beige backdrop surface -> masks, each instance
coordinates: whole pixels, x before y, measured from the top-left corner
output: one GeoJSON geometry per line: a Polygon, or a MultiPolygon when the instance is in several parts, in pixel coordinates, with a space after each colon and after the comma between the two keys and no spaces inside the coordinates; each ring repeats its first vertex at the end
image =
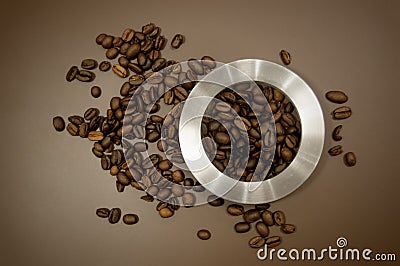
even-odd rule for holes
{"type": "MultiPolygon", "coordinates": [[[[110,73],[99,76],[95,83],[102,84],[104,94],[98,99],[91,98],[89,91],[90,85],[77,82],[67,83],[64,78],[66,70],[86,57],[104,59],[104,51],[95,44],[94,39],[99,33],[120,34],[125,27],[137,28],[149,22],[157,23],[169,40],[177,32],[186,35],[186,43],[176,52],[166,49],[165,57],[183,60],[208,54],[223,62],[246,58],[257,58],[279,62],[278,52],[285,47],[294,57],[290,68],[302,76],[314,90],[321,103],[326,119],[327,136],[323,155],[317,169],[304,186],[289,196],[273,204],[273,209],[284,209],[290,222],[297,225],[298,233],[284,237],[283,248],[310,248],[321,249],[334,244],[339,236],[346,237],[350,247],[369,248],[377,252],[399,253],[399,175],[397,171],[399,156],[398,124],[399,70],[399,1],[99,1],[72,1],[23,1],[1,4],[1,98],[0,113],[1,129],[0,230],[0,265],[7,265],[272,265],[279,262],[257,261],[256,250],[249,249],[247,242],[254,232],[240,235],[233,232],[233,224],[241,219],[228,216],[223,208],[204,206],[179,211],[172,219],[161,219],[154,210],[155,205],[139,200],[140,193],[129,188],[122,194],[116,192],[114,179],[101,170],[98,159],[91,155],[91,142],[53,131],[51,120],[54,115],[82,114],[90,105],[106,110],[109,98],[119,93],[120,81],[110,73]],[[346,151],[354,151],[358,157],[357,167],[346,168],[340,158],[328,158],[326,151],[333,144],[328,135],[335,124],[328,116],[334,105],[325,102],[324,93],[333,89],[343,89],[350,97],[349,103],[355,114],[343,123],[343,145],[346,151]],[[139,213],[140,221],[136,226],[111,225],[95,216],[95,209],[102,206],[111,207],[118,206],[125,212],[139,213]],[[209,241],[200,241],[194,235],[199,228],[209,228],[213,234],[209,241]]],[[[301,261],[288,264],[302,265],[301,261]]]]}

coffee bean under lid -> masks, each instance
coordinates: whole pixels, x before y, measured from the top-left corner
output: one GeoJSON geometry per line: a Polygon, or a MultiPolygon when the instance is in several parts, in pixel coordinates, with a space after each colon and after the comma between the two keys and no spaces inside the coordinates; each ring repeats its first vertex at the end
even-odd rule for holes
{"type": "Polygon", "coordinates": [[[214,83],[199,82],[187,98],[192,104],[184,105],[179,126],[179,138],[183,156],[188,167],[200,183],[214,194],[220,197],[236,202],[254,204],[274,201],[284,197],[293,192],[304,183],[316,167],[322,152],[325,132],[323,114],[319,103],[311,88],[297,74],[286,68],[272,62],[255,59],[246,59],[233,62],[216,69],[202,79],[206,81],[213,81],[214,83]],[[271,179],[257,182],[244,182],[233,179],[225,175],[213,166],[206,155],[203,148],[200,149],[205,155],[193,156],[193,143],[200,143],[198,147],[201,147],[201,119],[193,119],[193,117],[202,117],[207,105],[204,101],[191,101],[197,97],[209,97],[210,100],[226,87],[238,82],[232,74],[232,67],[242,72],[255,81],[265,82],[282,90],[292,101],[298,111],[302,125],[302,133],[301,142],[298,153],[291,164],[283,172],[271,179]],[[198,166],[208,164],[208,166],[199,170],[198,166]],[[221,77],[217,81],[215,77],[221,77]]]}

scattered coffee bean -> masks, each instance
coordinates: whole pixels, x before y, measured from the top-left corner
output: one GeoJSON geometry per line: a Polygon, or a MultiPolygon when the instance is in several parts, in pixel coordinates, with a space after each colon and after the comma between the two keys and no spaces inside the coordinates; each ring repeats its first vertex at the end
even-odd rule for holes
{"type": "Polygon", "coordinates": [[[169,218],[169,217],[173,216],[174,212],[173,211],[166,207],[163,208],[159,210],[159,215],[163,218],[169,218]]]}
{"type": "Polygon", "coordinates": [[[108,219],[109,223],[114,224],[119,222],[121,215],[121,209],[119,208],[112,208],[109,214],[108,219]]]}
{"type": "Polygon", "coordinates": [[[278,236],[270,236],[272,237],[268,237],[265,242],[267,244],[268,248],[273,248],[281,244],[281,238],[278,236]]]}
{"type": "Polygon", "coordinates": [[[255,209],[250,209],[243,214],[243,218],[245,222],[251,223],[255,222],[261,218],[261,216],[259,210],[255,209]]]}
{"type": "Polygon", "coordinates": [[[244,207],[240,205],[236,204],[231,204],[227,207],[227,211],[230,215],[234,216],[238,216],[243,215],[244,211],[244,207]]]}
{"type": "Polygon", "coordinates": [[[65,127],[65,123],[64,119],[60,116],[57,116],[53,118],[53,127],[54,127],[56,131],[60,132],[64,131],[65,127]]]}
{"type": "Polygon", "coordinates": [[[91,95],[95,98],[97,98],[101,96],[101,88],[98,86],[93,86],[91,89],[91,95]]]}
{"type": "Polygon", "coordinates": [[[244,233],[249,231],[251,227],[249,223],[245,222],[239,222],[234,225],[235,232],[236,231],[238,233],[244,233]]]}
{"type": "Polygon", "coordinates": [[[248,243],[251,248],[259,248],[263,247],[265,243],[265,239],[263,237],[259,236],[254,236],[256,237],[251,238],[248,243]]]}
{"type": "Polygon", "coordinates": [[[76,77],[79,81],[84,82],[92,82],[95,78],[96,77],[95,73],[92,72],[87,70],[80,70],[76,77]]]}
{"type": "Polygon", "coordinates": [[[259,221],[261,222],[257,222],[255,227],[256,229],[256,230],[261,237],[267,237],[269,234],[269,228],[266,223],[259,221]]]}
{"type": "Polygon", "coordinates": [[[81,63],[81,67],[84,69],[91,70],[97,68],[98,64],[96,60],[92,59],[84,59],[81,63]]]}
{"type": "Polygon", "coordinates": [[[343,150],[341,145],[337,145],[333,147],[328,150],[329,155],[334,156],[341,155],[339,154],[343,153],[343,150]]]}
{"type": "Polygon", "coordinates": [[[216,196],[214,195],[210,195],[207,200],[208,204],[215,207],[222,206],[224,203],[224,199],[216,196]]]}
{"type": "Polygon", "coordinates": [[[118,76],[122,78],[123,78],[127,77],[128,73],[126,69],[120,65],[116,64],[112,67],[113,72],[118,76]]]}
{"type": "Polygon", "coordinates": [[[171,46],[176,49],[177,49],[183,44],[184,40],[184,36],[180,34],[176,34],[173,38],[171,42],[171,46]]]}
{"type": "Polygon", "coordinates": [[[92,131],[88,133],[88,139],[91,141],[99,141],[103,139],[104,137],[103,133],[99,131],[92,131]]]}
{"type": "Polygon", "coordinates": [[[69,123],[67,126],[67,130],[70,134],[72,136],[77,136],[79,131],[79,130],[78,126],[72,123],[69,123]]]}
{"type": "Polygon", "coordinates": [[[111,68],[111,63],[107,61],[102,61],[99,65],[99,70],[103,72],[106,72],[110,70],[111,68]]]}
{"type": "Polygon", "coordinates": [[[270,208],[270,204],[268,203],[265,203],[261,204],[255,204],[255,209],[260,210],[266,210],[270,208]]]}
{"type": "Polygon", "coordinates": [[[289,65],[291,62],[291,56],[289,52],[285,50],[281,50],[280,53],[280,57],[282,61],[285,65],[289,65]]]}
{"type": "Polygon", "coordinates": [[[342,128],[342,125],[339,125],[335,127],[332,133],[332,138],[334,141],[338,141],[342,140],[342,137],[340,136],[340,132],[342,128]]]}
{"type": "Polygon", "coordinates": [[[283,233],[290,234],[295,232],[295,226],[291,224],[282,224],[280,228],[283,233]]]}
{"type": "Polygon", "coordinates": [[[262,213],[261,217],[263,221],[266,225],[270,226],[274,225],[275,221],[274,223],[273,213],[267,210],[266,210],[262,213]]]}
{"type": "Polygon", "coordinates": [[[123,217],[123,222],[128,225],[132,225],[138,223],[139,219],[139,216],[135,214],[125,214],[123,217]]]}
{"type": "Polygon", "coordinates": [[[355,166],[356,164],[356,157],[354,153],[352,152],[348,152],[346,153],[345,153],[344,157],[343,157],[345,165],[349,167],[355,166]]]}
{"type": "Polygon", "coordinates": [[[344,106],[337,108],[330,114],[332,114],[332,118],[335,120],[347,119],[348,118],[352,115],[352,111],[350,107],[344,106]]]}
{"type": "Polygon", "coordinates": [[[77,66],[72,66],[69,70],[66,75],[66,79],[69,83],[70,82],[76,78],[79,72],[79,70],[77,66]]]}
{"type": "Polygon", "coordinates": [[[285,224],[285,216],[283,212],[281,211],[277,211],[273,213],[273,217],[276,225],[280,225],[285,224]]]}
{"type": "Polygon", "coordinates": [[[96,211],[96,215],[101,218],[108,218],[110,213],[110,210],[107,208],[98,208],[96,211]]]}
{"type": "Polygon", "coordinates": [[[209,230],[205,229],[202,229],[197,232],[197,237],[202,240],[206,240],[210,239],[211,235],[211,232],[209,230]]]}
{"type": "Polygon", "coordinates": [[[325,95],[328,100],[334,103],[341,104],[347,102],[348,98],[348,97],[344,92],[340,91],[330,91],[325,94],[325,95]]]}

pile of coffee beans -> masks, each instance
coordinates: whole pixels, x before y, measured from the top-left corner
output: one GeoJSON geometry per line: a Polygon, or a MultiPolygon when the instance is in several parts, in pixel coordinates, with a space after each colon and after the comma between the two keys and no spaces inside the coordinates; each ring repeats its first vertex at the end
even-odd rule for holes
{"type": "Polygon", "coordinates": [[[244,206],[237,204],[230,204],[227,208],[228,214],[234,216],[242,216],[243,220],[235,224],[234,227],[235,232],[240,233],[246,233],[250,231],[253,224],[258,235],[251,238],[248,243],[251,248],[258,248],[262,247],[267,243],[270,248],[280,245],[282,240],[280,236],[270,236],[271,232],[271,227],[275,226],[279,227],[281,232],[288,234],[294,233],[296,229],[294,225],[286,223],[285,214],[279,210],[272,212],[269,210],[270,204],[266,203],[264,204],[256,204],[253,209],[245,210],[244,206]]]}
{"type": "MultiPolygon", "coordinates": [[[[147,202],[158,201],[156,210],[162,218],[171,218],[180,207],[177,200],[181,199],[184,207],[192,207],[196,201],[195,195],[189,191],[201,192],[205,189],[194,179],[190,172],[178,169],[173,165],[183,162],[182,154],[176,152],[177,143],[168,140],[177,135],[177,118],[179,118],[179,110],[165,116],[159,113],[162,105],[177,106],[187,98],[197,79],[206,74],[216,67],[216,63],[212,57],[204,56],[199,60],[189,59],[189,70],[184,71],[176,61],[162,57],[162,51],[166,46],[167,40],[161,33],[161,28],[150,22],[139,30],[125,29],[120,36],[116,36],[102,33],[97,36],[95,42],[105,50],[106,60],[100,62],[92,58],[83,59],[80,66],[71,66],[66,75],[66,81],[94,82],[96,76],[95,69],[99,68],[100,73],[111,71],[123,80],[118,96],[111,97],[110,106],[102,115],[98,108],[90,107],[81,115],[76,114],[69,116],[67,127],[63,118],[59,116],[53,117],[53,127],[60,132],[66,128],[70,135],[88,139],[93,142],[92,154],[99,159],[101,168],[114,177],[116,190],[121,193],[129,186],[142,192],[146,187],[146,193],[140,198],[147,202]],[[146,122],[144,136],[148,143],[137,143],[131,147],[122,140],[124,119],[129,103],[137,90],[144,81],[154,85],[154,90],[149,94],[142,94],[137,103],[150,101],[161,93],[163,101],[157,101],[150,112],[152,114],[146,122]],[[148,150],[150,144],[155,145],[160,151],[172,156],[168,159],[155,152],[147,158],[143,158],[139,153],[148,150]],[[159,75],[154,73],[174,64],[172,71],[178,78],[159,75]],[[154,166],[156,172],[161,174],[163,179],[155,179],[155,175],[146,175],[142,170],[148,166],[154,166]],[[161,127],[167,125],[166,140],[162,139],[161,127]],[[122,148],[123,144],[128,155],[126,159],[122,148]],[[166,185],[166,180],[172,181],[175,185],[166,185]],[[174,88],[164,93],[164,88],[174,88]],[[127,167],[134,164],[138,167],[127,167]]],[[[268,100],[276,122],[279,142],[276,147],[279,154],[272,158],[273,166],[267,178],[270,178],[284,170],[293,159],[297,151],[301,134],[300,122],[296,116],[294,107],[281,91],[266,84],[259,84],[261,89],[268,100]]],[[[248,181],[259,156],[260,140],[260,129],[249,108],[238,96],[228,91],[224,91],[217,97],[237,110],[248,131],[253,149],[242,179],[248,181]]],[[[210,129],[208,135],[213,137],[219,145],[219,157],[212,163],[224,166],[230,152],[224,146],[229,142],[223,128],[210,121],[205,121],[206,127],[210,129]]],[[[100,208],[95,211],[98,217],[107,219],[113,225],[121,220],[121,208],[110,208],[100,208]]],[[[260,218],[248,218],[249,214],[244,215],[244,209],[232,210],[232,204],[228,208],[230,213],[241,213],[248,225],[239,225],[234,227],[250,227],[249,219],[256,223],[267,210],[269,206],[264,208],[255,206],[260,218]]],[[[281,238],[267,237],[265,222],[258,222],[257,231],[268,243],[280,243],[281,238]]],[[[277,214],[273,221],[281,226],[283,232],[293,232],[295,228],[282,222],[282,215],[277,214]]],[[[171,42],[171,48],[178,49],[185,41],[185,36],[176,33],[171,42]]],[[[208,205],[215,207],[224,206],[224,200],[213,195],[208,197],[208,205]]],[[[125,214],[122,219],[125,224],[135,224],[140,220],[137,214],[125,214]]],[[[90,86],[91,95],[95,98],[101,97],[102,92],[101,85],[90,86]]],[[[199,239],[208,240],[211,236],[211,232],[205,228],[196,232],[199,239]]],[[[144,122],[144,115],[130,113],[132,124],[144,122]]],[[[260,240],[251,240],[251,246],[256,246],[260,240]]],[[[285,62],[290,63],[290,55],[287,52],[285,62]]]]}
{"type": "MultiPolygon", "coordinates": [[[[340,91],[328,91],[325,95],[326,99],[331,102],[337,104],[345,104],[348,100],[348,96],[344,92],[340,91]]],[[[333,120],[341,120],[349,118],[352,114],[352,109],[348,106],[341,106],[334,109],[331,114],[333,120]]],[[[344,164],[349,167],[356,166],[356,157],[354,152],[346,152],[343,157],[344,164]]],[[[336,143],[342,140],[340,133],[344,125],[338,125],[333,129],[332,134],[332,138],[336,143]]],[[[332,156],[337,156],[343,153],[343,149],[342,145],[335,145],[328,150],[328,154],[332,156]]]]}

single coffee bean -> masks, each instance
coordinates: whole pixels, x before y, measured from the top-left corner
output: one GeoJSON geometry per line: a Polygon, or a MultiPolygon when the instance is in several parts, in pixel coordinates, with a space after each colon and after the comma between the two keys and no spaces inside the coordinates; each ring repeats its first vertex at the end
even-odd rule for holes
{"type": "Polygon", "coordinates": [[[92,141],[99,141],[103,139],[104,137],[103,133],[99,131],[92,131],[88,133],[88,139],[92,141]]]}
{"type": "Polygon", "coordinates": [[[133,38],[135,34],[135,31],[132,29],[128,28],[124,30],[121,37],[123,41],[128,42],[130,42],[133,38]]]}
{"type": "Polygon", "coordinates": [[[118,76],[122,78],[123,78],[127,77],[128,73],[126,69],[120,65],[119,64],[115,64],[112,68],[113,72],[118,76]]]}
{"type": "Polygon", "coordinates": [[[259,236],[254,236],[256,237],[251,238],[248,243],[251,248],[259,248],[263,247],[265,243],[265,239],[263,237],[259,236]]]}
{"type": "Polygon", "coordinates": [[[122,184],[117,180],[116,181],[116,186],[117,192],[121,193],[124,192],[125,186],[122,184]]]}
{"type": "Polygon", "coordinates": [[[167,62],[165,58],[159,58],[155,60],[152,66],[153,73],[154,72],[156,72],[164,68],[165,67],[167,62]]]}
{"type": "Polygon", "coordinates": [[[346,106],[341,106],[343,107],[336,108],[331,114],[333,119],[336,120],[346,119],[350,117],[352,115],[352,111],[350,107],[346,106]]]}
{"type": "Polygon", "coordinates": [[[72,136],[77,136],[79,131],[79,130],[78,126],[72,123],[69,123],[67,126],[67,130],[70,134],[72,136]]]}
{"type": "Polygon", "coordinates": [[[92,97],[97,98],[99,98],[101,95],[101,88],[98,86],[93,86],[91,89],[91,93],[92,97]]]}
{"type": "Polygon", "coordinates": [[[113,39],[115,39],[111,36],[107,35],[107,36],[103,38],[105,39],[103,39],[101,44],[103,48],[108,49],[112,47],[113,45],[113,39]]]}
{"type": "Polygon", "coordinates": [[[91,70],[97,68],[98,64],[98,62],[94,59],[83,59],[81,63],[81,67],[84,69],[91,70]]]}
{"type": "Polygon", "coordinates": [[[245,222],[251,223],[255,222],[261,218],[261,216],[259,210],[255,209],[250,209],[243,214],[243,218],[245,222]]]}
{"type": "MultiPolygon", "coordinates": [[[[196,202],[196,198],[194,194],[190,193],[184,193],[182,197],[182,201],[184,206],[186,207],[190,207],[194,206],[195,202],[196,202]]],[[[192,180],[190,179],[185,179],[185,181],[188,180],[192,180]]],[[[188,185],[184,183],[185,187],[186,186],[188,185]]]]}
{"type": "Polygon", "coordinates": [[[343,150],[341,145],[337,145],[333,147],[328,150],[329,155],[334,156],[341,155],[339,154],[343,153],[343,150]]]}
{"type": "Polygon", "coordinates": [[[117,179],[121,184],[125,186],[129,185],[131,181],[130,180],[126,174],[122,172],[119,172],[117,175],[117,179]]]}
{"type": "Polygon", "coordinates": [[[101,45],[104,39],[107,35],[104,33],[99,34],[96,38],[96,43],[99,45],[101,45]]]}
{"type": "Polygon", "coordinates": [[[285,50],[281,50],[280,53],[280,57],[282,61],[285,65],[289,65],[291,62],[291,56],[289,52],[285,50]]]}
{"type": "Polygon", "coordinates": [[[205,229],[202,229],[197,232],[197,237],[202,240],[206,240],[210,239],[211,235],[211,232],[209,230],[205,229]]]}
{"type": "Polygon", "coordinates": [[[109,223],[114,224],[119,222],[121,215],[121,209],[119,208],[112,208],[108,217],[108,219],[109,223]]]}
{"type": "Polygon", "coordinates": [[[214,195],[210,195],[207,200],[208,204],[214,207],[218,207],[223,205],[224,203],[224,199],[216,196],[214,195]]]}
{"type": "Polygon", "coordinates": [[[276,225],[280,225],[285,224],[285,216],[283,212],[278,210],[279,211],[274,212],[273,215],[274,220],[276,225]]]}
{"type": "Polygon", "coordinates": [[[295,232],[295,226],[291,224],[282,224],[280,228],[283,233],[290,234],[295,232]]]}
{"type": "Polygon", "coordinates": [[[176,34],[173,38],[171,42],[171,47],[175,48],[176,49],[177,49],[183,44],[185,39],[183,35],[179,34],[176,34]]]}
{"type": "Polygon", "coordinates": [[[84,114],[84,118],[89,121],[98,116],[100,112],[99,109],[95,108],[92,107],[92,108],[87,109],[84,114]]]}
{"type": "Polygon", "coordinates": [[[183,171],[181,170],[176,170],[172,172],[171,176],[174,181],[178,183],[182,182],[185,179],[185,175],[183,171]]]}
{"type": "Polygon", "coordinates": [[[110,214],[110,210],[107,208],[98,208],[96,211],[96,215],[101,218],[108,218],[109,214],[110,214]]]}
{"type": "Polygon", "coordinates": [[[150,195],[145,195],[139,198],[141,198],[141,199],[147,202],[153,202],[154,201],[154,197],[150,195]]]}
{"type": "Polygon", "coordinates": [[[134,43],[135,44],[131,44],[128,48],[125,55],[127,58],[128,59],[132,60],[133,58],[134,60],[140,51],[140,47],[141,48],[140,44],[134,43]]]}
{"type": "Polygon", "coordinates": [[[96,76],[95,73],[92,72],[87,70],[80,70],[76,77],[79,81],[84,82],[90,82],[94,80],[96,76]]]}
{"type": "Polygon", "coordinates": [[[78,115],[73,115],[68,117],[69,122],[70,122],[78,126],[84,122],[84,118],[78,115]]]}
{"type": "Polygon", "coordinates": [[[53,118],[53,127],[54,127],[56,131],[60,132],[64,131],[65,127],[65,123],[64,119],[60,116],[57,116],[53,118]]]}
{"type": "Polygon", "coordinates": [[[340,132],[342,128],[342,125],[339,125],[335,127],[332,133],[332,138],[334,141],[338,141],[342,140],[342,136],[340,136],[340,132]]]}
{"type": "Polygon", "coordinates": [[[267,237],[269,234],[269,229],[267,225],[263,222],[259,221],[261,222],[257,222],[255,228],[256,226],[256,231],[258,232],[260,236],[265,237],[267,237]]]}
{"type": "Polygon", "coordinates": [[[195,73],[198,75],[203,75],[204,73],[204,69],[201,63],[201,61],[194,59],[193,60],[189,60],[187,64],[188,64],[189,68],[195,73]]]}
{"type": "Polygon", "coordinates": [[[328,91],[325,95],[326,99],[334,103],[341,104],[347,102],[348,98],[348,97],[344,92],[340,91],[328,91]]]}
{"type": "Polygon", "coordinates": [[[229,135],[223,132],[217,132],[214,137],[216,142],[220,144],[229,144],[230,142],[230,140],[229,135]]]}
{"type": "Polygon", "coordinates": [[[158,165],[158,168],[163,171],[167,171],[168,170],[172,167],[172,163],[167,159],[162,160],[158,165]]]}
{"type": "Polygon", "coordinates": [[[239,222],[234,225],[235,232],[236,231],[238,233],[244,233],[249,231],[251,227],[249,223],[245,222],[239,222]]]}
{"type": "Polygon", "coordinates": [[[354,153],[352,152],[347,152],[344,156],[343,158],[344,160],[345,165],[349,167],[355,166],[356,164],[356,157],[354,153]]]}
{"type": "Polygon", "coordinates": [[[142,70],[142,67],[135,63],[128,63],[128,68],[132,71],[137,74],[143,74],[144,70],[143,72],[144,66],[142,70]]]}
{"type": "Polygon", "coordinates": [[[139,219],[139,216],[135,214],[125,214],[123,217],[123,222],[128,225],[132,225],[138,223],[139,219]]]}
{"type": "Polygon", "coordinates": [[[66,79],[69,83],[70,82],[76,78],[79,72],[79,70],[77,66],[72,66],[69,70],[66,75],[66,79]]]}
{"type": "Polygon", "coordinates": [[[261,217],[263,221],[266,225],[270,226],[274,225],[274,221],[272,212],[271,212],[267,210],[266,210],[262,213],[261,217]]]}
{"type": "Polygon", "coordinates": [[[163,207],[165,208],[161,208],[159,211],[159,215],[163,218],[168,218],[172,216],[173,216],[174,212],[170,209],[167,207],[163,207]]]}
{"type": "Polygon", "coordinates": [[[99,70],[103,72],[106,72],[110,70],[111,68],[111,63],[107,61],[102,61],[99,65],[99,70]]]}
{"type": "Polygon", "coordinates": [[[155,27],[154,23],[150,23],[145,25],[142,27],[142,33],[146,35],[152,32],[156,26],[155,27]]]}
{"type": "Polygon", "coordinates": [[[234,216],[238,216],[243,215],[244,211],[244,207],[240,205],[236,204],[231,204],[227,207],[227,211],[230,215],[234,216]]]}
{"type": "Polygon", "coordinates": [[[106,52],[106,57],[109,59],[115,59],[118,55],[119,54],[119,50],[116,48],[115,47],[108,49],[106,52]]]}
{"type": "Polygon", "coordinates": [[[268,203],[264,203],[260,204],[255,204],[255,209],[260,210],[266,210],[270,208],[270,204],[268,203]]]}
{"type": "Polygon", "coordinates": [[[109,170],[111,166],[111,164],[109,156],[102,156],[101,161],[101,166],[103,170],[109,170]]]}
{"type": "Polygon", "coordinates": [[[203,65],[210,68],[211,69],[215,68],[216,66],[216,64],[215,59],[210,56],[203,56],[201,59],[203,65]]]}
{"type": "Polygon", "coordinates": [[[277,246],[281,244],[281,238],[278,236],[270,236],[272,237],[268,237],[265,242],[267,244],[268,248],[272,248],[277,246]]]}

